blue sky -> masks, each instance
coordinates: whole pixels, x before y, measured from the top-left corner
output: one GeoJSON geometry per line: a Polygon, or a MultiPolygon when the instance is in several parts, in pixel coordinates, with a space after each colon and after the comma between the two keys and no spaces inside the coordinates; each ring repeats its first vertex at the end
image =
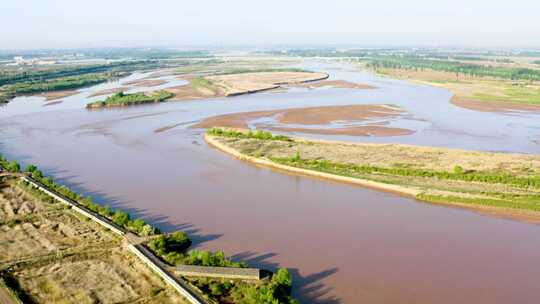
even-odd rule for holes
{"type": "Polygon", "coordinates": [[[353,45],[422,45],[426,46],[447,45],[467,46],[540,47],[540,1],[526,0],[503,1],[471,0],[438,1],[412,0],[405,1],[389,0],[366,1],[338,0],[331,1],[283,0],[265,1],[231,0],[226,1],[136,0],[95,0],[91,1],[71,0],[2,0],[0,6],[0,48],[43,48],[158,45],[167,46],[200,45],[346,44],[353,45]]]}

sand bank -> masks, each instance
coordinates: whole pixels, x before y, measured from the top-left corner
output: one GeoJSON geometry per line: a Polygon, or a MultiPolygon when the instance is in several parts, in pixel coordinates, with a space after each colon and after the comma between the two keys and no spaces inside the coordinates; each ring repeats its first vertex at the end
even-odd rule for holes
{"type": "Polygon", "coordinates": [[[392,144],[359,144],[331,141],[307,140],[294,137],[290,141],[221,136],[213,136],[206,133],[205,140],[211,145],[238,158],[255,164],[290,172],[324,178],[407,195],[427,202],[471,209],[487,214],[536,223],[540,223],[540,214],[537,203],[532,203],[531,198],[539,196],[540,192],[537,186],[524,187],[511,181],[472,181],[465,179],[448,177],[445,172],[455,172],[457,164],[465,174],[498,175],[492,170],[503,170],[504,174],[521,178],[533,178],[540,170],[540,159],[536,156],[448,149],[392,144]],[[321,167],[311,162],[325,161],[335,165],[321,167]],[[382,168],[382,169],[363,171],[358,168],[382,168]],[[413,172],[443,172],[436,175],[413,172]],[[523,166],[527,166],[527,172],[523,171],[523,166]],[[291,160],[296,157],[302,161],[291,160]]]}
{"type": "Polygon", "coordinates": [[[56,100],[74,95],[78,93],[77,90],[63,90],[61,91],[53,91],[41,93],[37,96],[42,96],[46,98],[46,101],[56,100]]]}
{"type": "Polygon", "coordinates": [[[508,102],[492,101],[480,101],[472,99],[456,97],[455,96],[451,99],[451,103],[457,106],[468,109],[477,111],[488,112],[518,112],[522,111],[533,112],[540,112],[540,105],[529,104],[508,102]]]}
{"type": "MultiPolygon", "coordinates": [[[[404,114],[403,110],[397,107],[388,105],[350,105],[346,106],[329,106],[262,111],[227,114],[208,118],[194,125],[193,128],[199,128],[222,127],[247,129],[250,121],[266,117],[275,119],[277,124],[312,125],[329,125],[336,121],[345,122],[352,122],[365,121],[371,119],[391,118],[404,114]]],[[[386,127],[380,124],[376,125],[366,125],[322,128],[320,127],[303,127],[268,124],[260,125],[267,129],[278,131],[284,131],[317,134],[364,136],[387,136],[406,135],[414,132],[407,129],[386,127]]]]}

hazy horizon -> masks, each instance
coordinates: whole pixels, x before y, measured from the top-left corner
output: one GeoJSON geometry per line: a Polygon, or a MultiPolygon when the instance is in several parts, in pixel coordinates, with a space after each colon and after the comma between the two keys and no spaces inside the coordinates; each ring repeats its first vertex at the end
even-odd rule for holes
{"type": "Polygon", "coordinates": [[[302,0],[291,2],[278,0],[269,5],[242,0],[224,2],[204,1],[196,3],[182,3],[174,0],[142,1],[103,1],[83,2],[63,0],[40,1],[36,0],[23,0],[4,4],[0,12],[0,19],[5,23],[0,38],[0,49],[79,48],[106,47],[130,47],[153,46],[159,47],[204,46],[218,47],[233,46],[317,45],[394,46],[429,46],[529,48],[540,47],[540,22],[535,20],[540,7],[540,3],[530,0],[518,0],[510,2],[480,0],[473,3],[462,0],[445,3],[438,3],[419,0],[404,2],[389,0],[365,3],[350,0],[336,1],[331,4],[302,0]]]}

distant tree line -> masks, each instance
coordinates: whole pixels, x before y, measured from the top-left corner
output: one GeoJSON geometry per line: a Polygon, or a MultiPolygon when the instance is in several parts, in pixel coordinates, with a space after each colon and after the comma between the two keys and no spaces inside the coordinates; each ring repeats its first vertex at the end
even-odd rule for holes
{"type": "Polygon", "coordinates": [[[375,69],[382,68],[423,70],[428,69],[466,75],[484,77],[493,77],[514,80],[521,80],[536,81],[540,80],[540,70],[525,68],[504,67],[465,63],[455,61],[427,59],[414,56],[389,56],[375,58],[368,61],[368,66],[375,69]]]}

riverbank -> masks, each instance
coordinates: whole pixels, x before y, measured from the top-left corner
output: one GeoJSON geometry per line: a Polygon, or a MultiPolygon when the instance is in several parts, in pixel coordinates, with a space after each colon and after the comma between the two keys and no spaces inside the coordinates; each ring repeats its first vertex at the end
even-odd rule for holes
{"type": "Polygon", "coordinates": [[[496,153],[388,144],[354,144],[339,142],[319,141],[290,138],[286,140],[269,140],[267,136],[248,137],[245,132],[229,131],[221,129],[210,129],[205,136],[205,140],[211,145],[242,160],[260,165],[290,172],[345,182],[406,195],[427,202],[470,208],[496,215],[540,223],[540,157],[527,155],[496,153]]]}
{"type": "MultiPolygon", "coordinates": [[[[14,161],[10,162],[0,156],[0,242],[9,245],[5,252],[0,253],[0,279],[6,282],[7,291],[25,302],[54,303],[63,298],[72,303],[86,298],[88,291],[95,296],[107,299],[122,297],[132,297],[125,302],[140,301],[147,303],[180,303],[203,304],[231,298],[240,301],[252,301],[268,290],[281,290],[273,299],[283,303],[297,303],[290,295],[292,285],[288,269],[279,269],[275,275],[268,271],[255,269],[246,269],[247,264],[229,260],[221,250],[214,253],[202,250],[186,250],[193,243],[183,231],[165,235],[140,219],[132,220],[128,213],[97,205],[89,198],[84,198],[45,176],[37,167],[30,165],[25,172],[21,172],[19,164],[14,161]],[[131,270],[117,262],[134,259],[130,254],[126,255],[126,248],[140,259],[136,263],[142,262],[157,274],[184,298],[184,300],[172,294],[164,298],[163,288],[153,288],[152,296],[161,295],[155,300],[149,296],[132,298],[136,288],[143,288],[144,280],[138,281],[136,287],[129,275],[131,270]],[[71,268],[73,260],[83,262],[85,266],[75,265],[86,273],[85,278],[79,278],[75,284],[58,277],[55,270],[60,268],[75,273],[71,268]],[[122,288],[106,293],[100,291],[102,285],[92,283],[102,276],[109,278],[114,281],[103,280],[102,283],[114,287],[118,282],[122,286],[128,286],[131,293],[122,294],[122,288]],[[34,271],[47,273],[46,277],[37,282],[25,278],[33,275],[34,271]],[[114,276],[104,269],[95,262],[113,265],[114,276]],[[181,269],[184,264],[197,266],[191,267],[187,274],[181,269]],[[260,273],[265,273],[266,280],[253,282],[253,278],[259,281],[260,273]],[[30,236],[29,240],[20,236],[19,231],[30,236]],[[47,292],[42,286],[52,288],[54,292],[47,292]],[[115,280],[114,275],[120,275],[124,280],[115,280]],[[90,226],[99,230],[91,229],[83,222],[91,222],[90,226]],[[244,282],[247,273],[250,282],[244,282]],[[113,260],[103,261],[105,256],[113,260]],[[236,271],[237,266],[245,271],[236,271]],[[39,269],[34,270],[36,263],[39,269]],[[212,279],[204,279],[210,275],[212,279]]],[[[136,274],[146,278],[149,274],[136,274]]],[[[129,261],[132,268],[136,261],[129,261]]]]}
{"type": "Polygon", "coordinates": [[[56,201],[30,184],[16,177],[4,177],[0,181],[1,228],[0,239],[3,249],[0,255],[0,275],[16,296],[26,303],[90,302],[94,299],[123,302],[143,301],[149,303],[188,303],[167,286],[134,256],[127,252],[121,237],[102,227],[97,222],[87,219],[73,209],[56,201]]]}
{"type": "Polygon", "coordinates": [[[486,112],[512,112],[521,111],[540,112],[540,84],[536,81],[501,79],[490,77],[483,77],[452,73],[443,71],[403,69],[391,68],[378,68],[373,71],[381,75],[429,85],[446,89],[452,92],[454,96],[451,101],[454,105],[472,110],[486,112]]]}

